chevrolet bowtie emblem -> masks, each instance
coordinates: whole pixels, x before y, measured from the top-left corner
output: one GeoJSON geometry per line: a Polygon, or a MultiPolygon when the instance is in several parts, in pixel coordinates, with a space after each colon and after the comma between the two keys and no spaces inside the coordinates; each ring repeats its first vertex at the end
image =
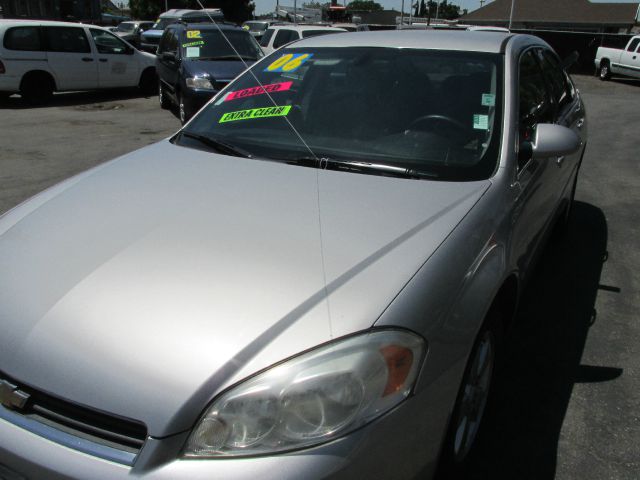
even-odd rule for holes
{"type": "Polygon", "coordinates": [[[25,392],[18,390],[17,386],[12,384],[5,380],[0,380],[0,402],[4,407],[12,409],[23,409],[30,396],[30,395],[25,392]]]}

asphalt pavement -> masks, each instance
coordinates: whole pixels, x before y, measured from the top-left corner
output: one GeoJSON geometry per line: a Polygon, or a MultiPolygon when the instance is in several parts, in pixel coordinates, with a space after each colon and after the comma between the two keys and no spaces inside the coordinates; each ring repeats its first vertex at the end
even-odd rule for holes
{"type": "MultiPolygon", "coordinates": [[[[638,127],[640,123],[640,81],[618,80],[603,83],[593,77],[574,77],[588,107],[589,141],[581,170],[573,212],[568,231],[549,244],[524,295],[516,325],[503,358],[504,367],[482,439],[464,479],[604,480],[611,479],[637,480],[640,476],[640,166],[637,150],[638,127]]],[[[45,188],[93,166],[166,137],[179,128],[177,117],[160,109],[156,98],[140,97],[136,90],[127,91],[57,94],[50,106],[26,109],[16,95],[0,104],[0,214],[45,188]]]]}

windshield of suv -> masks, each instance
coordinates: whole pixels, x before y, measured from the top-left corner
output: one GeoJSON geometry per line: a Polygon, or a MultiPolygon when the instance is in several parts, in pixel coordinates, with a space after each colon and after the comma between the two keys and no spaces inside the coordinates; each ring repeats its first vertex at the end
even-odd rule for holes
{"type": "Polygon", "coordinates": [[[168,26],[178,21],[178,18],[172,17],[168,17],[164,18],[159,18],[153,26],[152,29],[155,30],[163,30],[168,26]]]}
{"type": "MultiPolygon", "coordinates": [[[[502,58],[497,54],[412,49],[356,47],[350,48],[286,48],[251,68],[263,87],[248,72],[244,74],[196,116],[176,139],[176,143],[194,148],[203,148],[216,142],[250,153],[253,158],[308,164],[310,153],[291,126],[292,124],[316,157],[318,168],[326,168],[327,160],[338,160],[380,166],[390,170],[413,172],[412,178],[428,178],[444,180],[477,180],[490,177],[495,169],[498,157],[502,102],[502,58]]],[[[378,174],[386,174],[381,167],[378,174]]]]}
{"type": "Polygon", "coordinates": [[[266,22],[247,22],[243,25],[248,28],[248,30],[252,32],[262,32],[266,30],[268,28],[269,24],[266,22]]]}
{"type": "MultiPolygon", "coordinates": [[[[206,29],[199,30],[193,29],[189,29],[184,36],[182,45],[181,45],[183,57],[193,60],[241,60],[218,30],[206,29]]],[[[262,50],[254,38],[247,32],[243,30],[224,30],[224,34],[244,61],[249,60],[254,61],[264,56],[262,50]]]]}

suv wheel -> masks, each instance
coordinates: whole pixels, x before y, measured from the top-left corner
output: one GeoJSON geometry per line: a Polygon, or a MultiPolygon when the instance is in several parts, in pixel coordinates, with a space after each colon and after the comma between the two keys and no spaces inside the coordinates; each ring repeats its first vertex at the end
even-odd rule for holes
{"type": "Polygon", "coordinates": [[[159,104],[162,109],[167,109],[170,107],[170,103],[165,91],[165,90],[161,81],[159,81],[158,84],[158,92],[159,104]]]}
{"type": "Polygon", "coordinates": [[[20,89],[20,94],[25,101],[31,104],[41,104],[47,102],[52,97],[54,89],[54,85],[53,81],[49,75],[43,72],[33,72],[25,75],[21,82],[20,89]]]}
{"type": "Polygon", "coordinates": [[[182,125],[183,125],[189,120],[190,116],[190,115],[187,111],[182,94],[178,93],[178,107],[179,117],[182,125]]]}

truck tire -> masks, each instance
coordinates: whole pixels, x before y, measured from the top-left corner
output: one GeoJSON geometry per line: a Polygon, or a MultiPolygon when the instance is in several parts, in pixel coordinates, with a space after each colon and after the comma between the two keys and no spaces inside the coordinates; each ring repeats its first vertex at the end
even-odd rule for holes
{"type": "Polygon", "coordinates": [[[54,81],[48,73],[41,71],[34,71],[24,75],[20,85],[20,93],[23,100],[32,105],[37,105],[46,103],[52,96],[55,89],[54,81]]]}
{"type": "Polygon", "coordinates": [[[610,79],[611,75],[610,66],[609,60],[603,59],[600,64],[599,73],[599,77],[601,81],[604,81],[610,79]]]}

